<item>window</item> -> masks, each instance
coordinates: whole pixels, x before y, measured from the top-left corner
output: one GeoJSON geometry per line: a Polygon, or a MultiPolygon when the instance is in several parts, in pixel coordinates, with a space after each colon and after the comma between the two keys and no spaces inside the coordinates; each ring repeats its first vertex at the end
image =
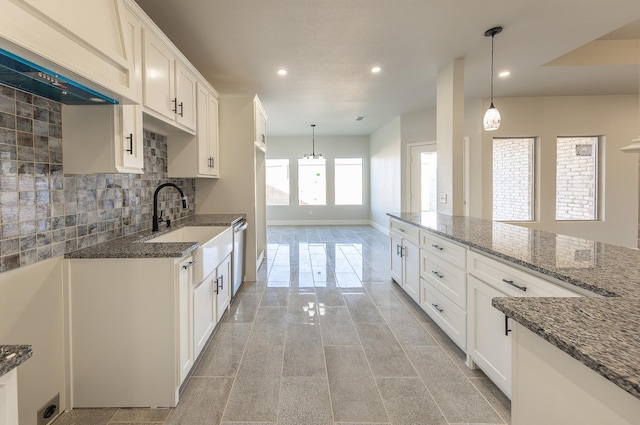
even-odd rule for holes
{"type": "Polygon", "coordinates": [[[534,217],[534,138],[494,138],[493,143],[493,219],[508,221],[532,221],[534,217]]]}
{"type": "Polygon", "coordinates": [[[556,220],[597,220],[598,143],[598,137],[557,137],[556,186],[556,220]]]}
{"type": "Polygon", "coordinates": [[[324,158],[314,159],[298,159],[298,179],[299,201],[299,205],[326,205],[326,167],[324,158]]]}
{"type": "Polygon", "coordinates": [[[363,205],[363,158],[335,158],[335,205],[363,205]]]}
{"type": "Polygon", "coordinates": [[[266,201],[267,205],[289,205],[290,203],[289,165],[289,159],[266,159],[266,201]]]}
{"type": "Polygon", "coordinates": [[[433,152],[422,152],[420,156],[421,168],[421,211],[426,212],[437,212],[437,152],[433,152]]]}

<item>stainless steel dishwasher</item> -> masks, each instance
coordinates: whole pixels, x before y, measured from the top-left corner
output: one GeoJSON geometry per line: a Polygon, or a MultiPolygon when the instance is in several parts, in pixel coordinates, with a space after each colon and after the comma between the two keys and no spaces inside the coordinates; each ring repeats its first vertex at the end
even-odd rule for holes
{"type": "Polygon", "coordinates": [[[245,268],[245,247],[246,231],[248,224],[245,219],[241,219],[233,223],[234,234],[233,235],[232,272],[232,279],[233,283],[232,290],[232,296],[233,298],[244,280],[245,268]]]}

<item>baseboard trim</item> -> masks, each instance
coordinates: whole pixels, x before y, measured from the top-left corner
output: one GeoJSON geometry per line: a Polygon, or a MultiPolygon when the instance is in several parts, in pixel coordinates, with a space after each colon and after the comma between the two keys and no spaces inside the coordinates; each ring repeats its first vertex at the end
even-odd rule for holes
{"type": "Polygon", "coordinates": [[[389,235],[389,230],[383,226],[373,221],[370,221],[369,224],[376,229],[382,233],[387,236],[389,235]]]}

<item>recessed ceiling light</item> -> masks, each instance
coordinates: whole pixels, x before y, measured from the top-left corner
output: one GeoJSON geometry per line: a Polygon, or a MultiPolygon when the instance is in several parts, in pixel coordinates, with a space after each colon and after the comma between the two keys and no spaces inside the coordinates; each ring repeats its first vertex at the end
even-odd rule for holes
{"type": "Polygon", "coordinates": [[[381,67],[377,66],[374,66],[371,70],[372,73],[377,73],[381,72],[381,67]]]}
{"type": "Polygon", "coordinates": [[[511,73],[510,71],[503,71],[499,73],[498,76],[502,78],[508,77],[511,73]]]}
{"type": "Polygon", "coordinates": [[[287,75],[287,73],[288,73],[286,69],[280,69],[277,71],[278,75],[283,76],[287,75]]]}

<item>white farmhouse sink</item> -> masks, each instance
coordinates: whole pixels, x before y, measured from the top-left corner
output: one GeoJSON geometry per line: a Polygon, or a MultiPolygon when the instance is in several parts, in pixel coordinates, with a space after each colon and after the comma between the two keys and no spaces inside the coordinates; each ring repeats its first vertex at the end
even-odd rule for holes
{"type": "Polygon", "coordinates": [[[145,241],[145,243],[165,243],[188,242],[197,242],[201,245],[192,252],[194,262],[193,269],[193,276],[194,282],[200,282],[206,278],[231,252],[233,248],[233,231],[232,227],[226,226],[185,226],[161,235],[152,239],[145,241]]]}

